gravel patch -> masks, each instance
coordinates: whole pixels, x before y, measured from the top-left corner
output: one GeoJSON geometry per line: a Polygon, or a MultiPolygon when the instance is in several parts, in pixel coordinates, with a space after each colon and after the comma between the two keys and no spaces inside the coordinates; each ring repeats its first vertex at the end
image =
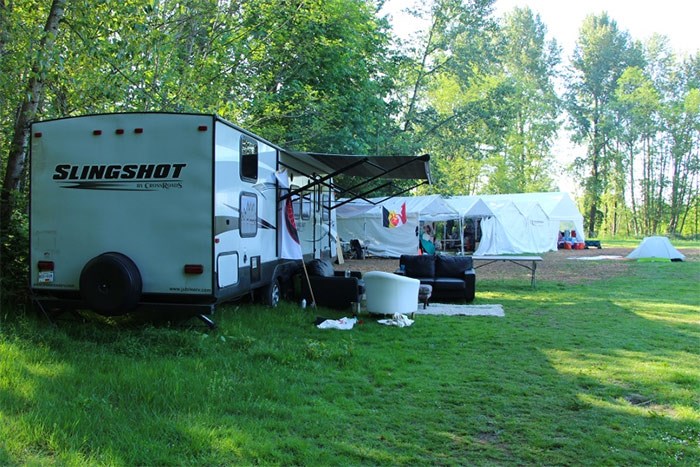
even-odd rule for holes
{"type": "MultiPolygon", "coordinates": [[[[542,254],[543,261],[538,264],[536,274],[537,280],[557,281],[567,284],[577,284],[584,283],[594,280],[602,280],[626,275],[634,261],[625,258],[634,248],[608,248],[598,249],[594,248],[586,250],[561,250],[542,254]],[[620,256],[620,259],[608,259],[581,261],[572,260],[581,257],[595,257],[597,256],[620,256]]],[[[518,265],[506,262],[497,262],[479,268],[477,273],[478,279],[517,279],[521,278],[529,283],[530,277],[530,271],[518,265]]],[[[393,272],[398,268],[399,260],[395,258],[383,258],[369,257],[363,260],[347,259],[343,265],[335,265],[336,270],[343,270],[348,269],[365,273],[371,271],[393,272]]],[[[686,257],[686,261],[700,261],[700,249],[694,248],[679,249],[686,257]]]]}

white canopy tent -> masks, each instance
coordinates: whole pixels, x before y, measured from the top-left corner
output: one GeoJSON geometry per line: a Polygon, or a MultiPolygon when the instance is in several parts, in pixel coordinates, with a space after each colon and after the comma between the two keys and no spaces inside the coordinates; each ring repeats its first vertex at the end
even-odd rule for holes
{"type": "Polygon", "coordinates": [[[456,211],[457,211],[462,218],[479,218],[492,216],[493,212],[480,196],[464,196],[453,196],[445,198],[445,202],[456,211]]]}
{"type": "Polygon", "coordinates": [[[494,197],[504,197],[516,203],[517,204],[521,202],[530,203],[538,203],[551,221],[559,221],[557,227],[559,231],[569,230],[576,233],[575,238],[578,243],[583,243],[585,239],[584,234],[583,217],[575,203],[568,193],[564,192],[538,192],[534,193],[523,193],[499,195],[491,195],[494,197]]]}
{"type": "Polygon", "coordinates": [[[475,252],[475,256],[507,254],[538,253],[557,250],[557,228],[555,223],[551,222],[539,204],[522,202],[516,203],[505,198],[493,198],[485,196],[484,201],[494,213],[493,217],[482,220],[481,225],[482,234],[479,246],[475,252]]]}
{"type": "Polygon", "coordinates": [[[465,222],[473,222],[476,230],[476,220],[494,216],[493,212],[480,196],[472,196],[462,195],[460,196],[452,196],[445,199],[448,205],[458,212],[459,216],[460,248],[461,253],[464,254],[465,250],[463,230],[465,222]]]}
{"type": "Polygon", "coordinates": [[[480,197],[495,213],[495,219],[485,220],[481,223],[482,235],[480,245],[474,255],[518,254],[523,253],[542,253],[548,251],[556,251],[560,231],[569,230],[575,238],[577,243],[583,243],[583,217],[569,195],[563,192],[553,192],[551,193],[525,193],[490,195],[484,195],[480,197]]]}
{"type": "Polygon", "coordinates": [[[340,237],[345,241],[352,239],[359,239],[367,248],[368,253],[381,257],[398,257],[402,254],[416,254],[418,250],[418,237],[420,222],[433,222],[451,220],[456,220],[459,216],[458,212],[448,205],[442,197],[437,195],[410,197],[394,197],[385,201],[381,198],[373,198],[368,201],[357,200],[344,204],[342,199],[337,201],[339,205],[336,211],[338,230],[340,237]],[[406,205],[407,222],[397,227],[390,228],[383,225],[383,208],[397,213],[401,212],[403,203],[406,205]]]}

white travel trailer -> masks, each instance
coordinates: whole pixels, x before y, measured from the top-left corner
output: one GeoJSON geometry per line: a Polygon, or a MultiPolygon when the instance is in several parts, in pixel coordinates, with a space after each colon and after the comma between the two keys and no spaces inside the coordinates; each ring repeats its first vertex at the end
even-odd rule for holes
{"type": "MultiPolygon", "coordinates": [[[[117,315],[139,310],[180,310],[209,322],[207,316],[218,303],[251,294],[274,307],[301,263],[280,256],[279,213],[286,196],[292,196],[299,238],[305,259],[336,256],[334,217],[332,175],[343,172],[326,164],[322,155],[286,151],[214,115],[162,113],[120,113],[66,118],[33,123],[31,131],[30,250],[30,283],[34,301],[47,312],[56,313],[77,309],[91,309],[103,315],[117,315]],[[290,175],[292,192],[281,190],[274,174],[285,168],[290,175]]],[[[353,168],[369,158],[362,156],[329,156],[354,158],[353,168]]]]}

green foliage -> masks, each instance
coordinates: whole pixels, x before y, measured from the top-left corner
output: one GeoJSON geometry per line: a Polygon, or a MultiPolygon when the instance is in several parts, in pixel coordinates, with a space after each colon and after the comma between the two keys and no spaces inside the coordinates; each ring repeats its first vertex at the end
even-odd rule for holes
{"type": "Polygon", "coordinates": [[[487,191],[491,193],[514,193],[538,191],[551,191],[553,184],[550,169],[552,164],[551,147],[558,128],[559,100],[553,87],[560,53],[556,43],[545,39],[546,27],[530,9],[516,9],[505,17],[499,44],[504,78],[508,81],[511,91],[503,97],[509,101],[508,111],[512,118],[505,131],[501,151],[493,154],[488,162],[491,168],[487,191]]]}
{"type": "Polygon", "coordinates": [[[615,94],[619,79],[627,67],[643,65],[640,49],[632,41],[627,32],[619,30],[615,21],[604,13],[599,16],[591,15],[586,18],[581,28],[577,45],[572,58],[572,71],[567,81],[566,104],[571,124],[576,140],[587,144],[587,155],[576,160],[579,177],[584,181],[588,236],[592,236],[602,221],[599,215],[601,197],[610,184],[610,175],[614,173],[614,153],[608,145],[615,128],[613,113],[615,94]]]}
{"type": "MultiPolygon", "coordinates": [[[[427,28],[401,44],[378,13],[383,2],[375,0],[340,0],[297,2],[278,0],[185,0],[69,1],[51,50],[37,50],[51,2],[0,2],[0,158],[4,176],[18,110],[30,79],[41,73],[43,90],[36,118],[47,119],[82,114],[121,111],[186,111],[216,113],[292,150],[379,155],[430,155],[434,186],[420,188],[419,192],[474,194],[486,192],[545,191],[552,188],[552,142],[562,108],[553,86],[560,60],[558,45],[546,39],[546,26],[530,9],[516,9],[501,19],[493,17],[493,0],[434,0],[418,4],[413,12],[427,28]]],[[[568,76],[564,102],[576,140],[587,144],[587,155],[577,161],[577,178],[585,190],[585,214],[593,231],[640,234],[665,231],[672,235],[698,235],[699,122],[700,54],[677,59],[664,38],[654,37],[642,48],[606,14],[585,19],[568,76]]],[[[16,199],[22,204],[28,186],[22,177],[16,199]]],[[[18,218],[10,229],[16,233],[24,226],[18,218]]],[[[3,259],[14,262],[11,249],[3,259]]]]}
{"type": "Polygon", "coordinates": [[[0,305],[4,308],[9,307],[20,310],[27,301],[28,281],[29,274],[28,265],[29,242],[28,235],[28,216],[21,210],[14,210],[12,217],[12,222],[4,233],[0,247],[0,305]]]}

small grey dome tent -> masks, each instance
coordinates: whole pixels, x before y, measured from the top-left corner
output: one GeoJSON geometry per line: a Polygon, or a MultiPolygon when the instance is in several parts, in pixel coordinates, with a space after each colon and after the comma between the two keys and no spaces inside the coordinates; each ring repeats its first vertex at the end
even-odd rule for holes
{"type": "Polygon", "coordinates": [[[657,258],[664,259],[668,259],[672,261],[684,261],[685,256],[673,247],[668,238],[663,236],[654,236],[650,237],[645,237],[638,247],[627,256],[628,259],[657,258]]]}

